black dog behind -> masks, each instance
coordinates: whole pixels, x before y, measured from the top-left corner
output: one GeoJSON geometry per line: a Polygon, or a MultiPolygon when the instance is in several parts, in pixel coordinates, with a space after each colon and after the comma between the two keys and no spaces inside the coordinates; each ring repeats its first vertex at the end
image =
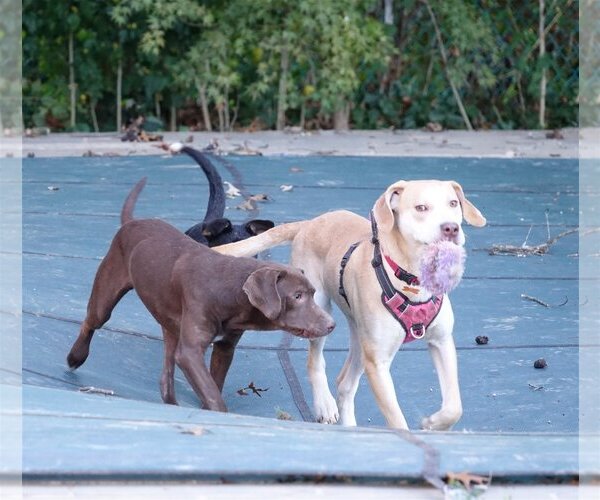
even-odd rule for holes
{"type": "Polygon", "coordinates": [[[226,198],[222,180],[216,168],[210,161],[207,155],[190,147],[184,146],[179,150],[195,160],[204,172],[209,183],[209,201],[203,221],[188,229],[185,233],[197,242],[211,247],[236,242],[261,233],[274,227],[274,223],[269,220],[254,219],[240,224],[234,224],[228,219],[223,217],[225,209],[226,198]]]}

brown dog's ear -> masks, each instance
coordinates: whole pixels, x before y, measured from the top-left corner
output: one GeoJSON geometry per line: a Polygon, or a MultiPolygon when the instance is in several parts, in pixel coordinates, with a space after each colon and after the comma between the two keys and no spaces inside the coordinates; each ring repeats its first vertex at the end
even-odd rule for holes
{"type": "Polygon", "coordinates": [[[401,180],[389,186],[386,190],[377,200],[373,208],[373,213],[380,230],[388,232],[393,229],[394,223],[393,203],[395,197],[400,195],[406,186],[406,181],[401,180]]]}
{"type": "Polygon", "coordinates": [[[482,227],[486,225],[486,219],[481,213],[465,196],[462,188],[460,184],[454,181],[451,181],[451,184],[455,191],[459,199],[461,206],[463,214],[464,219],[470,224],[476,227],[482,227]]]}
{"type": "Polygon", "coordinates": [[[286,271],[267,267],[263,267],[252,273],[247,279],[243,286],[243,290],[246,294],[251,304],[265,315],[268,319],[275,320],[282,313],[283,303],[277,288],[277,282],[286,275],[286,271]]]}

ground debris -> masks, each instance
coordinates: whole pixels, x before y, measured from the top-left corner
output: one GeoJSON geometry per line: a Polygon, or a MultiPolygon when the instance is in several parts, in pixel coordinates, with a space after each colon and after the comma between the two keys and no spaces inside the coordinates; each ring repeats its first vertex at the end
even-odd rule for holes
{"type": "Polygon", "coordinates": [[[540,385],[537,385],[529,383],[528,385],[533,391],[537,391],[544,390],[544,386],[540,385]]]}
{"type": "Polygon", "coordinates": [[[278,407],[276,407],[275,410],[276,414],[276,418],[279,420],[286,420],[290,421],[293,420],[293,419],[292,415],[278,407]]]}
{"type": "MultiPolygon", "coordinates": [[[[262,156],[262,152],[257,149],[251,147],[248,141],[244,141],[242,145],[238,145],[233,149],[232,153],[236,155],[255,156],[262,156]]],[[[269,145],[264,144],[258,147],[267,148],[269,145]]]]}
{"type": "Polygon", "coordinates": [[[271,201],[267,194],[261,193],[253,195],[249,196],[248,200],[259,202],[264,202],[271,201]]]}
{"type": "Polygon", "coordinates": [[[112,396],[116,393],[112,390],[98,388],[91,386],[87,386],[79,388],[79,392],[81,392],[91,394],[101,394],[109,396],[112,396]]]}
{"type": "Polygon", "coordinates": [[[257,209],[257,206],[255,201],[250,199],[248,199],[236,206],[235,208],[239,210],[253,211],[257,209]]]}
{"type": "Polygon", "coordinates": [[[562,303],[555,305],[551,305],[535,297],[530,296],[526,294],[521,294],[521,298],[525,300],[528,300],[534,302],[547,308],[554,308],[561,307],[567,304],[568,302],[568,297],[565,297],[565,299],[562,303]]]}
{"type": "Polygon", "coordinates": [[[487,489],[491,483],[491,477],[487,477],[473,474],[466,472],[456,473],[448,472],[446,478],[447,485],[445,489],[445,498],[475,498],[483,494],[487,489]]]}
{"type": "Polygon", "coordinates": [[[208,432],[204,427],[200,426],[188,426],[178,425],[175,427],[179,430],[180,434],[190,435],[197,436],[201,436],[207,434],[208,432]]]}
{"type": "MultiPolygon", "coordinates": [[[[575,228],[563,232],[553,237],[549,237],[546,242],[536,245],[527,245],[526,241],[520,246],[500,244],[495,244],[490,247],[485,249],[489,255],[510,255],[519,257],[523,257],[533,255],[542,256],[549,252],[550,248],[560,239],[574,233],[579,232],[579,228],[575,228]]],[[[583,236],[600,231],[600,227],[581,232],[579,236],[583,236]]]]}
{"type": "Polygon", "coordinates": [[[247,387],[242,388],[237,391],[236,392],[240,395],[247,396],[248,394],[248,389],[252,393],[257,395],[262,398],[261,392],[265,392],[269,390],[269,388],[262,388],[256,387],[253,381],[251,381],[247,387]]]}
{"type": "Polygon", "coordinates": [[[223,183],[227,189],[226,189],[225,193],[228,198],[233,198],[241,196],[241,190],[229,182],[228,181],[224,181],[223,183]]]}

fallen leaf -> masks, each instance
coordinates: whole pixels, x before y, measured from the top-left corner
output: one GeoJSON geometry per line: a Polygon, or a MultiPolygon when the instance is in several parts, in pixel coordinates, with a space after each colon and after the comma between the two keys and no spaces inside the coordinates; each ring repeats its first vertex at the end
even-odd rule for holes
{"type": "Polygon", "coordinates": [[[251,211],[256,210],[256,202],[250,199],[243,202],[236,207],[236,209],[243,210],[251,211]]]}
{"type": "Polygon", "coordinates": [[[440,123],[436,122],[428,122],[425,127],[427,131],[434,132],[439,132],[443,131],[443,127],[440,123]]]}
{"type": "Polygon", "coordinates": [[[228,181],[224,181],[223,183],[226,187],[227,188],[225,192],[225,193],[228,198],[232,198],[241,196],[241,191],[236,187],[228,181]]]}
{"type": "Polygon", "coordinates": [[[262,202],[270,201],[270,200],[267,194],[261,193],[262,194],[251,195],[248,199],[253,201],[262,202]]]}
{"type": "Polygon", "coordinates": [[[201,436],[207,433],[206,429],[203,427],[199,426],[187,427],[181,426],[177,426],[180,431],[181,434],[192,435],[197,436],[201,436]]]}
{"type": "Polygon", "coordinates": [[[293,420],[293,417],[287,412],[279,408],[275,408],[276,414],[276,418],[279,420],[293,420]]]}
{"type": "Polygon", "coordinates": [[[262,397],[260,393],[261,392],[265,392],[269,390],[269,388],[264,389],[256,387],[254,384],[254,382],[250,382],[249,386],[248,384],[248,390],[249,388],[252,392],[260,397],[262,397]]]}
{"type": "Polygon", "coordinates": [[[466,472],[456,473],[448,472],[447,477],[448,483],[457,482],[462,484],[466,489],[470,489],[471,484],[486,486],[490,484],[490,478],[473,474],[466,472]]]}

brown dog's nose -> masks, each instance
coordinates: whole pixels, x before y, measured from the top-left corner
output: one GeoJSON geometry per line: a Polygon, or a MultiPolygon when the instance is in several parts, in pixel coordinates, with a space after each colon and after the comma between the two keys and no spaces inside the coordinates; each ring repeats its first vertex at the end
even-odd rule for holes
{"type": "Polygon", "coordinates": [[[336,325],[335,322],[332,322],[327,328],[327,332],[330,333],[334,330],[336,325]]]}
{"type": "Polygon", "coordinates": [[[440,225],[443,238],[450,241],[456,240],[458,236],[459,232],[459,225],[456,223],[444,223],[440,225]]]}

